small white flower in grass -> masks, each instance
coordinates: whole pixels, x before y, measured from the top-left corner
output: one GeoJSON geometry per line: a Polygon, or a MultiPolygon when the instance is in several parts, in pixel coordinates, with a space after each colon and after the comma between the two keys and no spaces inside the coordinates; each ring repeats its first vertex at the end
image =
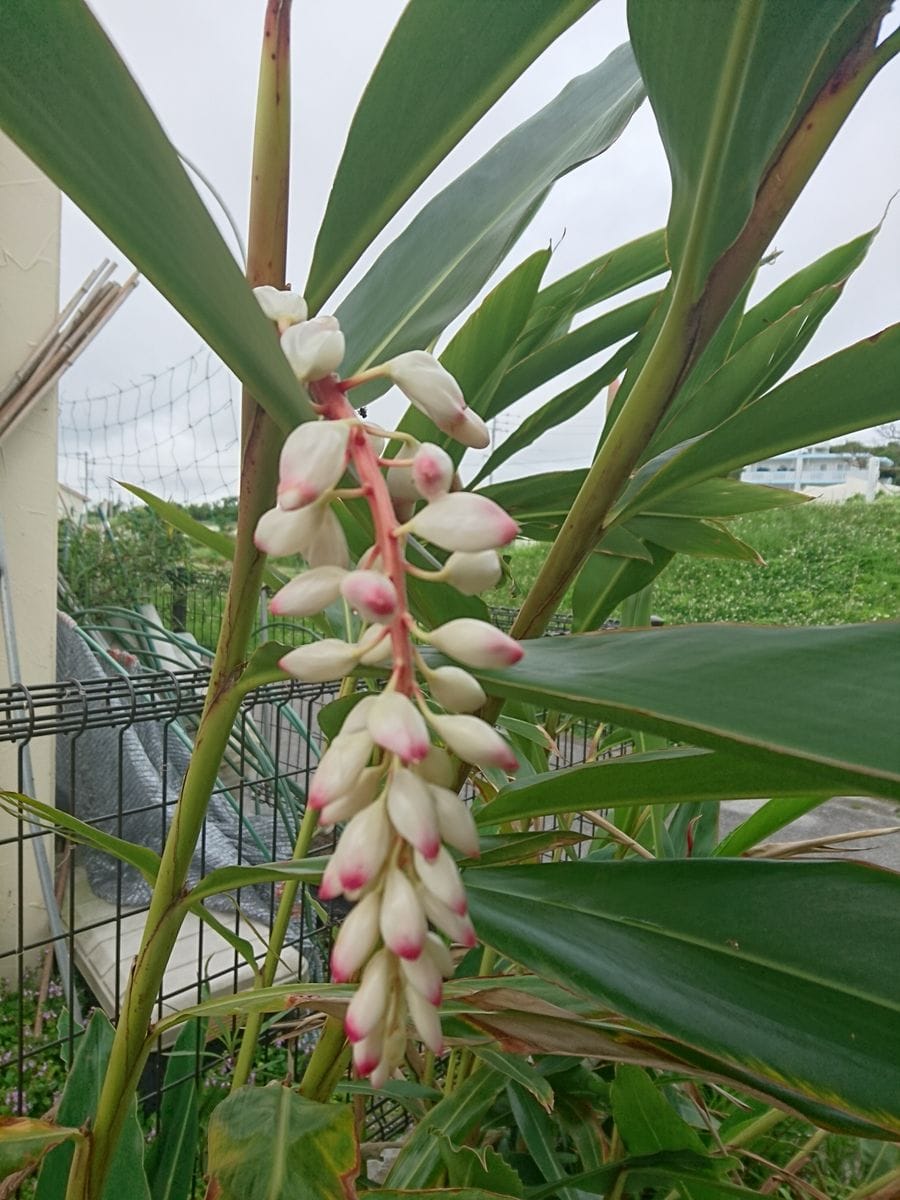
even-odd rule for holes
{"type": "Polygon", "coordinates": [[[336,371],[344,356],[345,346],[344,336],[337,320],[334,316],[323,315],[290,327],[282,334],[281,341],[282,348],[296,376],[301,382],[314,381],[325,377],[336,371]]]}
{"type": "Polygon", "coordinates": [[[280,332],[307,319],[307,306],[304,298],[288,290],[281,290],[269,285],[262,285],[252,289],[265,316],[271,320],[277,322],[280,332]]]}
{"type": "Polygon", "coordinates": [[[483,766],[494,766],[513,774],[518,768],[518,761],[509,744],[487,723],[476,717],[468,715],[452,715],[440,716],[432,714],[429,719],[432,726],[451,751],[467,762],[483,766]]]}
{"type": "Polygon", "coordinates": [[[447,710],[458,713],[470,713],[478,710],[486,702],[486,695],[476,679],[460,667],[446,666],[429,671],[427,677],[432,696],[447,710]]]}
{"type": "Polygon", "coordinates": [[[294,510],[312,503],[338,483],[346,467],[349,426],[344,422],[310,421],[299,426],[288,436],[281,451],[279,463],[278,504],[284,510],[294,510]]]}
{"type": "Polygon", "coordinates": [[[437,899],[459,916],[465,916],[468,910],[465,890],[454,860],[443,847],[431,862],[414,850],[414,860],[416,872],[423,886],[437,899]]]}
{"type": "Polygon", "coordinates": [[[440,833],[433,799],[427,783],[414,772],[399,767],[394,773],[387,790],[387,811],[395,830],[402,838],[413,846],[427,859],[433,859],[440,850],[440,833]]]}
{"type": "Polygon", "coordinates": [[[466,405],[459,385],[450,373],[430,354],[424,351],[411,351],[397,356],[385,364],[385,372],[404,393],[411,403],[428,417],[440,429],[446,432],[448,427],[462,418],[466,405]]]}
{"type": "Polygon", "coordinates": [[[351,979],[367,961],[374,950],[378,941],[381,901],[378,892],[371,892],[360,900],[341,923],[331,954],[331,976],[333,982],[342,983],[351,979]]]}
{"type": "Polygon", "coordinates": [[[435,807],[435,811],[442,840],[469,857],[477,857],[480,853],[480,840],[477,827],[468,805],[449,788],[430,783],[429,788],[435,807]]]}
{"type": "Polygon", "coordinates": [[[345,1029],[350,1042],[357,1042],[371,1035],[382,1021],[390,994],[391,963],[389,954],[383,949],[372,956],[365,968],[358,988],[348,1008],[345,1019],[345,1029]]]}
{"type": "Polygon", "coordinates": [[[441,447],[430,443],[423,443],[415,453],[411,470],[414,485],[419,494],[427,500],[433,500],[449,491],[452,484],[455,471],[453,460],[441,447]]]}
{"type": "Polygon", "coordinates": [[[425,1046],[436,1055],[440,1055],[443,1051],[443,1039],[439,1015],[435,1007],[411,985],[407,984],[404,992],[412,1022],[425,1046]]]}
{"type": "Polygon", "coordinates": [[[425,943],[427,928],[424,910],[413,885],[403,871],[395,868],[387,872],[381,901],[380,918],[381,935],[387,947],[401,959],[415,959],[421,954],[425,943]]]}
{"type": "Polygon", "coordinates": [[[285,616],[305,617],[319,613],[336,600],[340,594],[341,584],[346,575],[346,570],[336,566],[328,565],[312,569],[296,577],[279,590],[270,602],[269,609],[274,615],[285,616]]]}
{"type": "Polygon", "coordinates": [[[373,570],[357,570],[346,575],[340,585],[341,594],[366,622],[385,622],[393,618],[397,611],[398,597],[394,584],[385,576],[373,570]]]}
{"type": "Polygon", "coordinates": [[[443,979],[441,971],[433,957],[429,954],[427,942],[422,952],[415,960],[401,959],[401,969],[407,983],[414,988],[432,1005],[437,1006],[441,1003],[443,991],[443,979]]]}
{"type": "Polygon", "coordinates": [[[485,497],[472,493],[458,492],[441,496],[424,507],[405,526],[413,533],[449,551],[475,552],[498,548],[514,540],[520,530],[517,524],[500,506],[485,497]]]}
{"type": "Polygon", "coordinates": [[[358,646],[338,639],[328,638],[298,647],[282,657],[278,665],[289,674],[302,681],[312,683],[326,682],[342,678],[352,672],[358,662],[358,646]]]}
{"type": "Polygon", "coordinates": [[[443,653],[473,667],[485,669],[507,667],[520,661],[524,652],[521,644],[490,624],[473,618],[458,618],[445,623],[434,630],[428,636],[429,643],[443,653]]]}
{"type": "Polygon", "coordinates": [[[467,552],[457,551],[450,555],[440,572],[440,577],[465,595],[476,595],[495,586],[502,576],[502,565],[496,550],[490,549],[477,552],[467,552]]]}
{"type": "Polygon", "coordinates": [[[368,729],[375,742],[384,749],[396,754],[405,767],[420,761],[428,754],[430,742],[426,725],[420,712],[408,697],[399,693],[387,691],[381,694],[368,712],[368,729]]]}
{"type": "Polygon", "coordinates": [[[391,846],[391,828],[382,802],[376,802],[352,818],[345,828],[332,857],[341,887],[346,892],[353,892],[366,886],[381,872],[391,846]]]}
{"type": "Polygon", "coordinates": [[[315,810],[320,809],[352,791],[359,783],[361,774],[366,767],[374,747],[373,741],[366,729],[355,733],[342,733],[335,737],[320,760],[312,778],[308,793],[308,806],[315,810]]]}

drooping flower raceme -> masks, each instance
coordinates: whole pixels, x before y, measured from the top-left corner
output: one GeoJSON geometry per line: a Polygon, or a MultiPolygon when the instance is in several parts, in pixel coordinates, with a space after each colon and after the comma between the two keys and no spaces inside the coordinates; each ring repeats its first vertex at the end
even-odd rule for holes
{"type": "Polygon", "coordinates": [[[445,581],[469,596],[493,586],[502,573],[497,551],[517,536],[517,524],[490,499],[458,490],[453,459],[440,446],[372,427],[358,417],[345,398],[348,389],[372,377],[389,377],[439,429],[467,446],[487,446],[485,423],[468,409],[455,379],[428,353],[415,350],[342,382],[336,375],[345,341],[335,317],[307,319],[303,299],[269,288],[256,290],[266,315],[277,322],[285,353],[300,382],[306,384],[320,420],[303,424],[287,438],[280,457],[277,505],[257,523],[256,546],[274,556],[302,554],[310,568],[285,585],[270,602],[275,614],[308,617],[341,598],[358,614],[363,627],[355,642],[332,637],[289,651],[279,665],[303,682],[341,679],[360,665],[386,666],[391,672],[383,691],[366,693],[352,709],[320,761],[309,788],[308,803],[324,827],[344,827],[318,890],[323,900],[343,896],[355,902],[334,943],[331,965],[334,981],[360,980],[344,1022],[357,1072],[379,1087],[405,1058],[409,1022],[430,1051],[441,1053],[440,1006],[443,980],[454,973],[448,942],[475,944],[463,886],[451,849],[469,857],[478,854],[478,833],[468,808],[455,792],[452,754],[468,763],[514,773],[518,762],[506,739],[474,714],[486,700],[480,683],[465,669],[513,666],[523,655],[519,644],[486,622],[460,617],[428,632],[416,626],[406,603],[407,577],[445,581]],[[376,539],[354,568],[335,502],[362,496],[370,509],[376,539]],[[406,562],[405,547],[410,534],[450,553],[440,570],[427,571],[406,562]],[[430,666],[416,643],[428,644],[463,665],[430,666]],[[384,436],[405,446],[397,458],[380,457],[384,436]]]}

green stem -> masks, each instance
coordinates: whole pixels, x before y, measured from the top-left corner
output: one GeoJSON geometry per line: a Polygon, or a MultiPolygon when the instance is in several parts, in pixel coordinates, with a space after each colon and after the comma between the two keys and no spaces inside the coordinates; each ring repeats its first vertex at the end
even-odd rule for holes
{"type": "Polygon", "coordinates": [[[750,1144],[758,1137],[768,1132],[779,1124],[786,1120],[788,1115],[780,1110],[772,1108],[766,1111],[757,1118],[744,1127],[736,1134],[727,1141],[727,1148],[739,1148],[750,1144]]]}
{"type": "Polygon", "coordinates": [[[299,1093],[308,1099],[324,1102],[329,1099],[333,1086],[340,1073],[340,1065],[346,1061],[347,1044],[341,1019],[329,1017],[326,1021],[317,1045],[308,1063],[299,1087],[299,1093]]]}
{"type": "Polygon", "coordinates": [[[865,1200],[870,1197],[874,1200],[882,1196],[886,1200],[891,1196],[896,1196],[900,1190],[900,1167],[897,1167],[870,1181],[848,1195],[846,1200],[865,1200]],[[892,1184],[898,1184],[898,1191],[891,1191],[892,1184]]]}

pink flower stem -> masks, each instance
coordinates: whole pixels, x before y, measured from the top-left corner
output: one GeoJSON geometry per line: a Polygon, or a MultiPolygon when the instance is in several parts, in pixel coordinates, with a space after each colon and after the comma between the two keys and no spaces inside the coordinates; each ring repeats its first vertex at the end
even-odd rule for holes
{"type": "MultiPolygon", "coordinates": [[[[410,620],[406,594],[406,566],[403,554],[403,538],[397,535],[398,523],[386,482],[379,468],[379,459],[364,429],[358,426],[350,431],[349,454],[372,515],[376,543],[381,561],[381,569],[394,586],[398,599],[397,611],[389,626],[394,664],[391,684],[399,692],[412,698],[418,694],[413,664],[413,649],[409,635],[410,620]]],[[[358,419],[357,414],[345,397],[342,383],[333,377],[312,382],[309,386],[315,402],[326,419],[335,420],[358,419]]]]}

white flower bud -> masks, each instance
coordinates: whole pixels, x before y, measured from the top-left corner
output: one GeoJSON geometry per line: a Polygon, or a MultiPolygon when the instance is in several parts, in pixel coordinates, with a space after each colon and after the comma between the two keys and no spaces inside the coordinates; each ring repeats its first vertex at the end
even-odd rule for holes
{"type": "Polygon", "coordinates": [[[379,935],[380,897],[377,892],[370,892],[350,911],[341,924],[331,953],[331,980],[336,983],[348,982],[369,958],[375,948],[379,935]]]}
{"type": "Polygon", "coordinates": [[[387,947],[401,959],[415,959],[422,953],[427,931],[424,911],[414,886],[403,871],[396,868],[388,871],[381,899],[380,920],[381,935],[387,947]]]}
{"type": "Polygon", "coordinates": [[[328,802],[319,811],[318,823],[321,828],[328,829],[339,823],[347,822],[371,803],[377,794],[384,771],[382,766],[366,767],[361,773],[351,791],[328,802]]]}
{"type": "Polygon", "coordinates": [[[467,672],[460,668],[451,666],[445,666],[429,671],[427,677],[432,696],[447,710],[458,713],[467,713],[477,711],[486,701],[486,695],[477,680],[467,672]]]}
{"type": "Polygon", "coordinates": [[[318,898],[323,901],[329,901],[343,894],[343,890],[338,874],[338,867],[333,856],[327,863],[317,890],[318,898]]]}
{"type": "Polygon", "coordinates": [[[278,503],[285,511],[300,508],[313,502],[338,483],[346,467],[349,427],[344,421],[310,421],[299,426],[288,436],[281,451],[279,465],[278,503]]]}
{"type": "Polygon", "coordinates": [[[346,893],[365,887],[383,868],[391,844],[391,827],[382,802],[376,802],[355,816],[345,827],[332,858],[342,887],[346,893]]]}
{"type": "Polygon", "coordinates": [[[413,988],[433,1006],[439,1006],[442,1000],[443,986],[442,974],[435,961],[428,952],[426,947],[415,960],[402,959],[400,965],[407,984],[413,988]]]}
{"type": "Polygon", "coordinates": [[[339,520],[332,509],[326,503],[313,510],[320,515],[310,543],[302,553],[311,567],[332,565],[347,569],[350,565],[350,556],[347,541],[339,520]]]}
{"type": "Polygon", "coordinates": [[[373,741],[366,730],[354,733],[341,733],[336,736],[321,758],[312,778],[308,793],[308,806],[316,811],[353,790],[368,762],[374,747],[373,741]]]}
{"type": "Polygon", "coordinates": [[[428,782],[450,788],[455,782],[456,776],[456,769],[453,761],[446,751],[431,743],[427,756],[418,766],[418,771],[428,782]]]}
{"type": "Polygon", "coordinates": [[[272,613],[279,616],[307,617],[320,612],[340,596],[341,583],[347,573],[342,568],[334,566],[322,566],[308,571],[294,578],[277,592],[270,602],[269,608],[272,613]]]}
{"type": "Polygon", "coordinates": [[[452,978],[455,973],[455,967],[452,957],[448,948],[441,938],[433,932],[428,932],[424,953],[432,959],[444,979],[452,978]]]}
{"type": "Polygon", "coordinates": [[[459,421],[465,410],[465,402],[458,383],[432,355],[424,351],[410,351],[396,357],[385,364],[387,373],[392,380],[404,393],[413,405],[425,414],[438,428],[445,430],[448,425],[459,421]]]}
{"type": "MultiPolygon", "coordinates": [[[[376,1029],[366,1037],[360,1039],[353,1044],[352,1055],[353,1066],[359,1076],[374,1076],[374,1072],[378,1068],[383,1056],[383,1039],[380,1029],[376,1029]]],[[[386,1081],[388,1069],[386,1065],[383,1079],[380,1087],[386,1081]]]]}
{"type": "Polygon", "coordinates": [[[420,712],[408,697],[397,692],[382,692],[368,714],[368,729],[375,742],[383,748],[397,755],[404,766],[419,762],[427,755],[430,743],[427,728],[420,712]]]}
{"type": "Polygon", "coordinates": [[[297,378],[302,382],[317,380],[326,377],[336,370],[343,359],[345,347],[344,337],[336,317],[323,315],[290,327],[282,334],[281,341],[282,348],[297,378]]]}
{"type": "Polygon", "coordinates": [[[304,298],[288,290],[281,290],[269,285],[262,285],[252,289],[264,314],[268,319],[278,322],[280,330],[304,321],[307,317],[307,306],[304,298]]]}
{"type": "Polygon", "coordinates": [[[481,417],[470,408],[466,408],[461,418],[444,430],[460,444],[471,448],[484,449],[490,445],[490,431],[481,417]]]}
{"type": "Polygon", "coordinates": [[[347,712],[341,727],[340,733],[355,733],[367,728],[368,716],[374,703],[378,699],[378,695],[374,693],[367,693],[347,712]]]}
{"type": "Polygon", "coordinates": [[[424,888],[459,916],[464,916],[468,910],[465,890],[455,862],[446,849],[442,848],[437,855],[430,863],[418,851],[414,851],[414,860],[416,872],[424,888]]]}
{"type": "Polygon", "coordinates": [[[471,618],[459,618],[447,622],[428,634],[428,642],[441,652],[471,666],[483,669],[506,667],[517,663],[523,656],[524,651],[521,644],[489,623],[471,618]]]}
{"type": "MultiPolygon", "coordinates": [[[[405,501],[416,503],[421,497],[414,480],[411,466],[395,467],[389,466],[385,477],[389,493],[394,500],[405,501]]],[[[400,461],[407,461],[420,449],[420,445],[417,441],[414,445],[404,446],[399,455],[400,461]]]]}
{"type": "Polygon", "coordinates": [[[440,834],[433,800],[427,784],[414,772],[400,768],[395,771],[387,791],[387,812],[396,832],[407,842],[416,848],[428,860],[435,858],[440,849],[440,834]]]}
{"type": "Polygon", "coordinates": [[[355,645],[333,638],[328,638],[295,648],[280,659],[278,665],[289,674],[304,682],[317,683],[340,679],[352,672],[358,662],[358,651],[355,645]]]}
{"type": "Polygon", "coordinates": [[[254,543],[259,550],[274,557],[281,557],[297,554],[305,554],[316,535],[321,517],[318,509],[304,509],[297,511],[288,512],[276,506],[262,515],[257,524],[254,536],[254,543]]]}
{"type": "Polygon", "coordinates": [[[409,523],[410,530],[415,534],[449,551],[477,552],[506,545],[517,536],[519,528],[516,522],[499,506],[487,498],[474,493],[458,492],[438,497],[420,510],[409,523]]]}
{"type": "Polygon", "coordinates": [[[360,984],[347,1010],[345,1018],[345,1030],[350,1041],[355,1043],[371,1035],[377,1028],[384,1016],[391,990],[391,963],[389,955],[383,948],[371,958],[364,970],[360,984]]]}
{"type": "Polygon", "coordinates": [[[514,773],[518,768],[518,761],[509,744],[488,724],[477,717],[466,715],[454,715],[444,716],[430,715],[430,723],[450,750],[465,761],[482,766],[496,766],[508,773],[514,773]]]}
{"type": "Polygon", "coordinates": [[[446,561],[440,573],[442,578],[465,595],[476,595],[495,586],[502,576],[502,567],[499,555],[492,549],[476,552],[454,552],[446,561]]]}
{"type": "Polygon", "coordinates": [[[391,580],[384,575],[372,570],[357,570],[346,575],[340,586],[341,593],[350,605],[368,622],[385,622],[393,618],[397,611],[398,601],[397,592],[391,580]]]}
{"type": "Polygon", "coordinates": [[[388,628],[384,625],[377,623],[371,625],[361,634],[358,643],[361,652],[360,657],[361,664],[368,666],[382,666],[388,664],[392,661],[393,651],[392,643],[388,628]]]}
{"type": "Polygon", "coordinates": [[[452,941],[472,949],[477,943],[477,938],[469,916],[460,916],[426,889],[422,888],[419,894],[428,919],[435,927],[439,929],[452,941]]]}
{"type": "Polygon", "coordinates": [[[415,988],[408,984],[405,989],[405,995],[411,1019],[422,1041],[437,1056],[443,1052],[443,1039],[439,1015],[435,1006],[429,1003],[415,988]]]}
{"type": "Polygon", "coordinates": [[[440,447],[430,443],[423,443],[415,453],[411,470],[412,479],[415,487],[419,494],[430,501],[450,491],[455,471],[455,467],[452,458],[440,447]]]}
{"type": "Polygon", "coordinates": [[[430,790],[434,804],[438,825],[442,840],[465,855],[471,857],[477,857],[480,853],[480,840],[476,824],[468,805],[457,795],[448,788],[431,783],[430,790]]]}

